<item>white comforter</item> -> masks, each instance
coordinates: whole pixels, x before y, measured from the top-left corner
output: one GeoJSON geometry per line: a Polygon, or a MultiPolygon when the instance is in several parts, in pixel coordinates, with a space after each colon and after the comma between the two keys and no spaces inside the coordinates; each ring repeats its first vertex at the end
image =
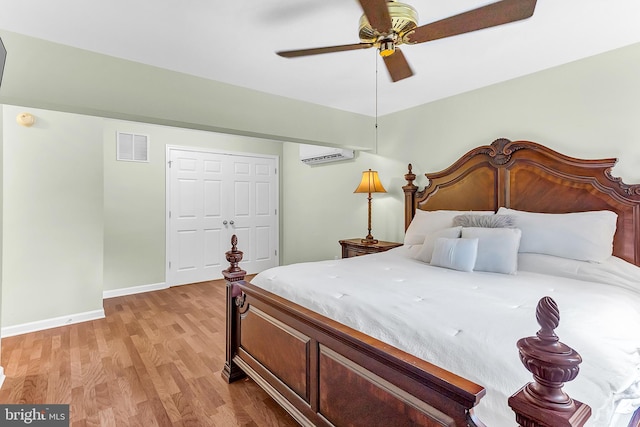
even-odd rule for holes
{"type": "Polygon", "coordinates": [[[252,283],[484,386],[488,392],[474,412],[490,427],[513,426],[516,418],[507,405],[508,397],[533,378],[519,362],[516,341],[522,337],[535,335],[539,328],[535,318],[535,307],[541,297],[550,296],[559,304],[561,321],[557,333],[562,341],[577,350],[583,358],[578,377],[564,387],[569,396],[592,406],[593,414],[588,425],[598,427],[611,425],[617,409],[631,411],[640,404],[640,268],[613,257],[605,263],[593,264],[534,254],[520,254],[518,275],[477,272],[468,273],[431,266],[407,257],[407,248],[402,247],[388,252],[346,259],[297,264],[270,269],[254,277],[252,283]]]}

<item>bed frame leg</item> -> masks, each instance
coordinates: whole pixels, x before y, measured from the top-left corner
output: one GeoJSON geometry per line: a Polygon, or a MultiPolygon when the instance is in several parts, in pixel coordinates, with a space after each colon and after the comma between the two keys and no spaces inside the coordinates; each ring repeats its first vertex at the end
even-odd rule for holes
{"type": "Polygon", "coordinates": [[[247,375],[232,361],[239,347],[240,342],[237,307],[235,301],[240,292],[236,283],[245,279],[246,271],[239,268],[238,264],[242,259],[243,255],[242,251],[237,250],[237,238],[234,234],[231,239],[232,249],[226,253],[226,258],[231,266],[222,272],[226,282],[226,341],[225,364],[221,374],[224,379],[229,383],[243,378],[247,375]]]}
{"type": "Polygon", "coordinates": [[[533,374],[534,381],[527,384],[508,400],[509,405],[516,414],[516,422],[522,427],[582,427],[591,415],[591,409],[588,405],[570,398],[562,389],[563,383],[573,380],[577,376],[582,359],[576,351],[560,342],[554,330],[559,324],[559,311],[557,305],[551,297],[544,297],[539,301],[536,311],[536,317],[541,329],[537,332],[537,336],[520,339],[517,344],[523,365],[533,374]]]}

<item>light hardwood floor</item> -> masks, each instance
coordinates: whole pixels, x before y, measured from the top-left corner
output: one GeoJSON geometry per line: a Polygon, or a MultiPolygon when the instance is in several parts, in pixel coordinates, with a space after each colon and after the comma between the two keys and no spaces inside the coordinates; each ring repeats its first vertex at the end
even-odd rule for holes
{"type": "Polygon", "coordinates": [[[2,339],[2,361],[7,379],[0,390],[0,403],[57,403],[70,404],[71,426],[142,426],[146,427],[159,426],[295,426],[299,425],[251,380],[242,380],[230,385],[221,378],[225,347],[224,281],[213,281],[146,293],[108,299],[104,301],[105,319],[83,323],[2,339]]]}

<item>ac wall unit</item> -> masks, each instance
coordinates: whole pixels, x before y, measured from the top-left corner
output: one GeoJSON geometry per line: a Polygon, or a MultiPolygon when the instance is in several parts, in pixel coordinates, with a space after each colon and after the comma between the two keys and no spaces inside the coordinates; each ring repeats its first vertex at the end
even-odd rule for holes
{"type": "Polygon", "coordinates": [[[303,144],[300,144],[299,152],[301,161],[306,164],[317,164],[352,159],[354,158],[354,150],[303,144]]]}

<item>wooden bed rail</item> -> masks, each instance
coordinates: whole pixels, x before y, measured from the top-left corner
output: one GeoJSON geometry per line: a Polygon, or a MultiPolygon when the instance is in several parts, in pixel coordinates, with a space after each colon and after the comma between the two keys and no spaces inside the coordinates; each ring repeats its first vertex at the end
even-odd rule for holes
{"type": "MultiPolygon", "coordinates": [[[[581,357],[575,350],[560,342],[554,331],[559,325],[559,310],[554,300],[545,296],[539,301],[536,311],[536,318],[541,328],[535,336],[520,339],[517,344],[522,363],[533,375],[533,382],[528,383],[507,400],[514,413],[517,422],[520,427],[582,427],[592,413],[590,407],[569,397],[562,389],[563,384],[574,379],[578,374],[581,357]]],[[[241,340],[242,320],[249,309],[245,300],[246,294],[241,290],[248,284],[243,281],[247,272],[238,267],[244,253],[237,249],[237,238],[234,234],[231,240],[232,248],[225,255],[231,266],[222,272],[226,282],[226,360],[221,376],[230,383],[249,375],[301,424],[306,426],[321,425],[341,425],[341,422],[331,423],[322,417],[320,409],[312,404],[304,403],[300,407],[300,398],[287,388],[288,384],[278,376],[270,377],[264,370],[274,360],[268,360],[264,365],[241,347],[251,347],[250,340],[241,340]]],[[[434,401],[446,408],[453,408],[451,413],[432,408],[432,401],[420,402],[421,397],[414,398],[410,393],[421,394],[411,387],[396,394],[402,398],[414,399],[410,405],[426,407],[428,415],[440,421],[442,425],[478,427],[484,426],[472,413],[473,407],[484,394],[484,388],[474,389],[474,383],[462,384],[454,378],[452,386],[439,384],[436,392],[442,395],[434,401]],[[459,417],[460,406],[453,401],[467,398],[461,407],[466,408],[466,417],[459,417]],[[466,394],[459,391],[474,390],[466,394]]],[[[321,402],[322,391],[307,389],[307,393],[321,402]]],[[[311,388],[320,388],[320,380],[311,380],[311,388]]],[[[361,425],[362,419],[349,420],[349,425],[361,425]]],[[[292,330],[301,325],[284,325],[284,330],[292,330]]],[[[425,424],[417,423],[414,425],[433,425],[429,421],[425,424]]],[[[317,358],[323,355],[315,354],[310,357],[317,358]]],[[[432,382],[425,387],[434,387],[432,382]]],[[[372,406],[380,403],[374,400],[372,406]]],[[[263,313],[269,319],[269,313],[263,313]]]]}

